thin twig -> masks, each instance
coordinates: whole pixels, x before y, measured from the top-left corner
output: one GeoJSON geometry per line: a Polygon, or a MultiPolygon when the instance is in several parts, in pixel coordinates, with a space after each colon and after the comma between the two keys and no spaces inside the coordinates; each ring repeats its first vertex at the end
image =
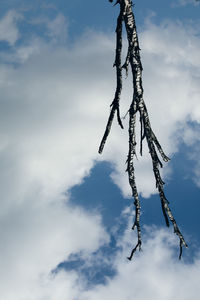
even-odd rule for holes
{"type": "Polygon", "coordinates": [[[127,169],[129,181],[130,186],[132,190],[132,196],[134,197],[135,213],[135,219],[134,223],[132,227],[133,231],[136,227],[137,231],[137,237],[138,241],[136,247],[132,250],[131,255],[127,258],[130,260],[132,259],[133,255],[139,246],[139,250],[141,250],[142,241],[141,237],[140,218],[140,202],[136,184],[134,170],[134,157],[136,154],[136,144],[135,127],[136,119],[137,107],[135,99],[133,99],[133,102],[129,111],[129,151],[127,161],[127,169]]]}
{"type": "Polygon", "coordinates": [[[120,13],[117,20],[116,35],[116,48],[115,61],[113,65],[116,69],[116,81],[117,79],[116,87],[115,96],[113,101],[111,105],[111,110],[106,127],[99,149],[99,153],[102,153],[105,144],[111,129],[111,128],[115,113],[117,110],[117,115],[118,123],[123,130],[123,126],[120,115],[119,104],[121,94],[122,86],[122,71],[121,62],[122,42],[122,29],[123,15],[123,11],[120,11],[120,13]]]}

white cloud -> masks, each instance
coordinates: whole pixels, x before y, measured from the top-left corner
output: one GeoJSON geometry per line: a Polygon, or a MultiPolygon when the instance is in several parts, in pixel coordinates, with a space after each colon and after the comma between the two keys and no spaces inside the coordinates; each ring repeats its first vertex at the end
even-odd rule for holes
{"type": "MultiPolygon", "coordinates": [[[[91,253],[108,241],[108,236],[102,226],[100,217],[67,205],[68,191],[71,187],[82,182],[97,159],[108,160],[117,167],[113,177],[125,195],[129,194],[126,175],[124,175],[127,146],[127,128],[122,132],[115,123],[103,156],[99,157],[97,151],[107,116],[105,111],[111,102],[115,83],[112,67],[114,40],[108,36],[94,32],[88,32],[70,49],[53,43],[38,43],[38,51],[30,51],[23,60],[18,54],[25,46],[16,49],[15,59],[19,65],[14,67],[4,64],[0,65],[1,110],[0,115],[0,160],[1,170],[0,179],[1,201],[0,207],[1,229],[1,259],[0,278],[3,285],[1,294],[4,300],[24,299],[28,300],[37,299],[59,300],[68,299],[99,299],[100,295],[110,299],[109,292],[121,299],[130,299],[134,293],[140,299],[146,295],[154,293],[147,280],[152,276],[152,286],[157,287],[156,279],[167,294],[165,298],[159,289],[156,295],[157,299],[167,299],[175,289],[174,281],[169,278],[176,278],[186,286],[186,282],[182,274],[186,269],[187,278],[194,274],[198,277],[198,262],[191,266],[184,265],[180,269],[177,262],[173,269],[171,253],[162,243],[163,233],[158,233],[158,239],[153,237],[148,242],[146,247],[153,251],[148,251],[132,264],[115,262],[118,270],[118,275],[105,286],[100,286],[80,296],[79,292],[83,287],[81,282],[78,286],[76,273],[61,273],[49,275],[52,270],[71,253],[82,251],[91,253]],[[132,279],[135,274],[139,274],[134,285],[132,279]],[[147,289],[141,288],[144,281],[147,285],[147,289]],[[138,273],[145,268],[146,272],[138,273]],[[118,290],[119,283],[122,288],[118,290]]],[[[200,119],[200,105],[198,100],[199,88],[198,81],[199,75],[199,38],[182,25],[167,23],[159,27],[151,25],[141,34],[141,44],[143,56],[145,97],[150,113],[153,127],[167,153],[173,153],[178,150],[177,129],[187,127],[187,119],[198,123],[200,119]]],[[[146,148],[144,157],[137,164],[137,178],[140,190],[146,197],[155,191],[153,178],[149,180],[152,172],[146,148]]],[[[122,116],[127,111],[131,96],[131,89],[122,96],[122,116]]],[[[189,287],[195,291],[198,287],[194,279],[189,287]]],[[[29,47],[35,47],[30,39],[29,47]]]]}
{"type": "Polygon", "coordinates": [[[20,18],[21,20],[21,15],[17,13],[14,11],[9,11],[0,21],[0,41],[4,41],[8,42],[11,46],[13,46],[19,38],[20,35],[17,26],[17,22],[20,18]]]}
{"type": "MultiPolygon", "coordinates": [[[[94,78],[93,68],[99,68],[101,63],[91,64],[91,69],[86,79],[85,73],[88,57],[87,52],[80,53],[78,44],[72,51],[62,48],[41,48],[39,52],[31,55],[19,67],[0,65],[1,79],[0,83],[2,93],[0,130],[1,140],[0,147],[1,181],[0,185],[1,191],[0,217],[1,221],[1,256],[1,268],[0,273],[1,283],[1,297],[6,300],[21,299],[45,299],[40,295],[42,287],[41,278],[43,278],[45,286],[52,285],[54,299],[58,299],[56,295],[60,293],[57,284],[64,280],[61,274],[57,275],[55,280],[48,275],[58,264],[67,258],[69,254],[81,251],[91,253],[101,245],[108,242],[109,238],[102,226],[100,217],[96,214],[88,213],[79,209],[67,206],[66,202],[69,197],[64,195],[73,185],[81,183],[84,176],[88,174],[97,156],[97,151],[101,114],[96,117],[96,110],[101,111],[102,104],[100,99],[107,99],[99,83],[100,74],[94,78]],[[88,94],[88,84],[89,80],[91,85],[88,94]]],[[[101,37],[97,37],[95,46],[97,50],[101,41],[101,37]]],[[[96,54],[94,48],[93,61],[96,54]]],[[[47,296],[50,291],[46,290],[47,296]]],[[[108,38],[107,43],[111,43],[108,38]]]]}
{"type": "Polygon", "coordinates": [[[32,299],[32,294],[44,280],[48,280],[51,272],[62,261],[66,260],[70,254],[79,251],[84,251],[88,254],[92,252],[102,244],[108,241],[107,237],[101,226],[100,218],[96,215],[93,216],[79,209],[74,209],[60,203],[60,199],[55,199],[58,203],[38,203],[44,201],[41,196],[37,199],[35,194],[32,191],[33,199],[26,199],[25,203],[17,206],[14,202],[12,209],[1,217],[1,225],[0,234],[1,238],[0,259],[1,269],[0,273],[1,287],[1,296],[4,300],[17,298],[22,299],[32,299]],[[12,284],[12,289],[9,288],[12,284]]]}
{"type": "MultiPolygon", "coordinates": [[[[36,299],[40,300],[44,299],[55,300],[71,300],[75,299],[80,300],[90,300],[109,299],[114,296],[116,300],[129,299],[133,297],[140,300],[146,299],[163,300],[169,300],[174,297],[177,299],[186,300],[191,296],[196,299],[200,293],[199,283],[200,261],[199,254],[194,258],[193,262],[189,263],[178,260],[175,246],[176,240],[174,236],[166,230],[152,228],[146,228],[145,242],[141,253],[137,253],[132,262],[128,261],[125,257],[130,250],[130,244],[131,236],[129,228],[122,239],[118,243],[123,247],[109,261],[110,267],[114,267],[116,271],[115,277],[107,278],[105,284],[97,284],[89,288],[87,286],[84,277],[79,277],[78,272],[74,271],[67,272],[63,271],[47,276],[41,275],[38,282],[31,289],[31,293],[26,293],[24,298],[29,300],[36,299]]],[[[98,262],[98,253],[95,258],[98,262]]]]}
{"type": "Polygon", "coordinates": [[[174,242],[172,235],[162,230],[153,230],[151,229],[147,232],[148,236],[145,244],[143,247],[143,252],[137,255],[135,259],[131,263],[122,259],[124,253],[119,253],[114,262],[117,269],[117,275],[112,279],[108,279],[107,284],[103,285],[98,285],[82,294],[78,299],[89,300],[109,299],[112,297],[118,300],[124,299],[126,300],[134,298],[140,300],[146,299],[163,300],[168,300],[173,298],[186,300],[191,298],[197,298],[200,291],[198,280],[200,274],[199,273],[200,260],[197,258],[194,263],[188,264],[183,261],[180,262],[177,258],[174,258],[173,246],[174,242]]]}

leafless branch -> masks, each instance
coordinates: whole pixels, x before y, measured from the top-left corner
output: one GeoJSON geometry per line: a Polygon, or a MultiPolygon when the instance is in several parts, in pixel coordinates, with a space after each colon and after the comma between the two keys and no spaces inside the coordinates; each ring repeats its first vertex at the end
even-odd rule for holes
{"type": "Polygon", "coordinates": [[[117,82],[115,96],[111,106],[112,108],[109,117],[104,135],[99,148],[99,153],[102,153],[105,143],[110,132],[115,113],[117,111],[118,124],[123,128],[119,111],[119,104],[122,87],[122,68],[126,69],[126,75],[128,75],[128,67],[131,66],[133,89],[133,99],[129,109],[129,150],[127,160],[127,170],[129,182],[134,200],[135,210],[135,220],[132,229],[137,229],[137,243],[128,259],[131,260],[137,249],[141,250],[142,241],[141,237],[140,216],[140,202],[135,179],[134,160],[134,156],[136,156],[136,137],[135,132],[136,114],[139,113],[140,117],[141,134],[140,135],[140,153],[142,156],[142,144],[144,139],[146,139],[152,161],[153,170],[158,191],[160,197],[162,210],[166,224],[169,228],[169,219],[173,226],[175,234],[179,237],[180,243],[180,253],[179,258],[181,258],[182,252],[182,246],[188,247],[181,232],[180,231],[169,207],[169,203],[164,192],[164,183],[160,174],[160,168],[162,164],[159,158],[157,151],[159,152],[164,162],[170,161],[169,159],[165,154],[153,131],[152,130],[146,106],[143,97],[142,72],[143,71],[140,55],[140,50],[135,20],[132,8],[132,0],[118,0],[115,4],[120,4],[120,12],[117,20],[116,35],[116,54],[114,66],[116,67],[116,76],[117,82]],[[128,48],[125,63],[121,67],[122,37],[122,29],[123,21],[125,25],[128,43],[128,48]]]}

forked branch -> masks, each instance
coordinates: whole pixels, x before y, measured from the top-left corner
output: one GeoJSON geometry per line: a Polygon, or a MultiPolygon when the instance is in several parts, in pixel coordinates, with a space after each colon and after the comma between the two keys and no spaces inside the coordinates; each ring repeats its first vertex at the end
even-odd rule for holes
{"type": "Polygon", "coordinates": [[[165,163],[170,160],[165,154],[151,127],[147,109],[143,97],[142,72],[143,71],[140,55],[140,50],[135,20],[132,8],[132,0],[117,0],[116,4],[120,4],[120,12],[117,20],[116,35],[116,52],[114,65],[116,68],[116,89],[114,99],[111,105],[111,110],[104,135],[99,148],[99,153],[102,153],[105,143],[110,132],[115,113],[116,111],[119,125],[123,128],[120,116],[119,105],[122,88],[122,69],[126,69],[126,75],[128,75],[128,68],[130,64],[132,74],[133,94],[133,98],[129,110],[129,150],[127,160],[127,170],[129,182],[134,200],[135,210],[135,218],[132,230],[137,229],[137,242],[128,259],[131,260],[137,249],[141,250],[142,241],[141,237],[140,216],[140,202],[135,179],[134,160],[134,156],[136,156],[136,137],[135,132],[136,114],[139,113],[141,130],[140,143],[140,153],[142,156],[142,144],[144,139],[146,139],[152,161],[153,170],[157,188],[159,193],[163,215],[167,226],[169,227],[171,221],[174,229],[174,233],[178,236],[180,243],[180,251],[179,258],[181,258],[183,246],[187,247],[187,245],[182,234],[179,229],[175,219],[169,207],[169,203],[164,192],[164,183],[160,174],[160,167],[162,167],[162,163],[157,152],[157,150],[165,163]],[[122,28],[123,22],[125,25],[128,43],[127,55],[124,64],[121,66],[122,40],[122,28]]]}

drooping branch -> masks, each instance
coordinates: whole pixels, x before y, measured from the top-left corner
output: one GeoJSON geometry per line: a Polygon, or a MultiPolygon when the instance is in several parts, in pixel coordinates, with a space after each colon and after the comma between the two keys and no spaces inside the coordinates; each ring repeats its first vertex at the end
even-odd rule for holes
{"type": "Polygon", "coordinates": [[[129,111],[129,149],[127,161],[127,170],[128,174],[129,182],[132,192],[132,196],[134,197],[135,213],[135,219],[134,223],[132,227],[133,231],[136,227],[137,229],[137,235],[138,241],[136,245],[132,251],[130,257],[127,258],[131,260],[133,255],[137,249],[141,250],[142,241],[141,237],[140,218],[140,202],[137,190],[136,182],[135,182],[134,161],[134,156],[136,156],[136,145],[135,126],[136,120],[137,104],[134,98],[133,101],[129,111]]]}
{"type": "Polygon", "coordinates": [[[122,129],[123,129],[123,127],[120,115],[119,104],[121,94],[122,86],[122,71],[121,62],[122,42],[122,29],[123,17],[123,13],[121,10],[117,20],[116,35],[116,48],[115,61],[112,67],[116,67],[116,89],[114,99],[112,103],[111,104],[111,109],[109,117],[104,135],[99,148],[99,153],[102,153],[105,144],[108,136],[110,132],[115,113],[117,110],[117,116],[118,122],[122,129]]]}
{"type": "Polygon", "coordinates": [[[118,124],[123,128],[119,111],[119,104],[122,87],[122,68],[126,69],[126,75],[128,75],[128,67],[131,66],[133,89],[133,99],[129,109],[129,150],[127,160],[127,170],[129,182],[134,200],[135,210],[135,220],[132,229],[137,229],[137,242],[128,259],[131,260],[136,250],[141,248],[142,243],[140,221],[140,202],[135,179],[134,162],[134,156],[136,156],[136,137],[135,132],[136,114],[139,113],[140,117],[141,134],[140,137],[140,153],[142,156],[142,144],[144,139],[146,139],[152,161],[153,170],[157,188],[160,198],[163,215],[167,226],[170,226],[169,219],[173,226],[175,234],[179,237],[180,243],[180,253],[179,258],[181,258],[182,252],[182,246],[188,247],[182,234],[179,229],[175,219],[169,207],[169,203],[164,192],[164,183],[160,174],[160,167],[163,166],[159,158],[157,151],[159,152],[164,162],[170,161],[169,159],[165,154],[153,131],[152,130],[146,106],[143,97],[142,71],[143,71],[140,55],[140,50],[135,20],[132,8],[132,0],[117,0],[116,4],[120,4],[120,12],[117,20],[116,35],[116,54],[114,66],[116,67],[116,74],[117,82],[115,96],[111,106],[112,107],[104,135],[99,148],[99,153],[102,153],[105,143],[110,132],[115,113],[117,111],[118,124]],[[125,63],[121,67],[122,37],[122,29],[123,21],[125,25],[128,43],[128,48],[125,63]]]}

